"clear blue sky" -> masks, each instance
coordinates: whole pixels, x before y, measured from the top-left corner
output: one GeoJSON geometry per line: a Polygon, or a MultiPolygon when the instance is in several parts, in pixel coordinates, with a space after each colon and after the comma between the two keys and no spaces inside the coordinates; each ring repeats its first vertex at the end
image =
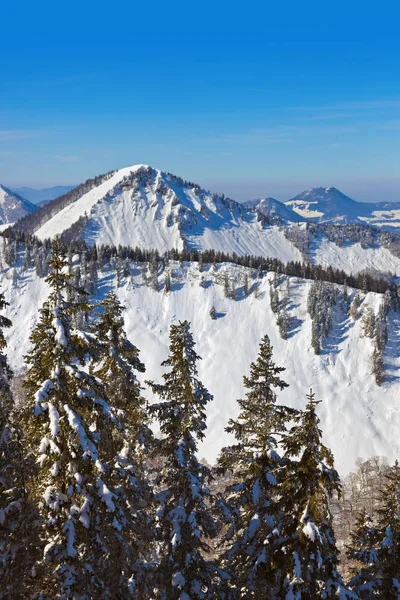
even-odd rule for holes
{"type": "Polygon", "coordinates": [[[115,2],[106,4],[73,0],[66,3],[2,3],[0,41],[0,182],[9,186],[28,185],[38,187],[79,182],[95,174],[136,163],[150,164],[239,199],[271,194],[283,200],[305,188],[320,185],[334,185],[358,200],[400,200],[400,57],[399,10],[395,2],[220,2],[115,2]]]}

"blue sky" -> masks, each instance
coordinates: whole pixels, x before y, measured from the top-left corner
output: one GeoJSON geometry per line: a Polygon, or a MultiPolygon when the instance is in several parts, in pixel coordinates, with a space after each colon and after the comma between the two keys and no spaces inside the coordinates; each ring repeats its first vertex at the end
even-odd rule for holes
{"type": "Polygon", "coordinates": [[[37,187],[80,182],[93,175],[131,164],[147,163],[240,199],[270,194],[282,201],[308,187],[333,184],[359,201],[400,200],[400,45],[398,31],[399,10],[395,3],[336,2],[332,3],[267,2],[231,3],[213,1],[198,3],[99,3],[71,1],[65,4],[42,2],[2,6],[0,45],[0,182],[8,186],[29,185],[37,187]]]}

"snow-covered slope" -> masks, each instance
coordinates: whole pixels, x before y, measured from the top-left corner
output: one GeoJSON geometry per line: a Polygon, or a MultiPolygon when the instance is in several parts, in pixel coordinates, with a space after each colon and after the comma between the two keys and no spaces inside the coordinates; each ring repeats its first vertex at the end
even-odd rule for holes
{"type": "Polygon", "coordinates": [[[117,171],[108,179],[57,213],[35,232],[40,239],[50,238],[61,234],[77,223],[78,219],[87,217],[87,222],[83,223],[80,235],[89,245],[96,244],[124,245],[146,249],[156,249],[162,252],[172,248],[216,249],[228,253],[264,255],[279,258],[284,261],[301,259],[300,253],[284,236],[278,227],[263,228],[256,213],[248,210],[236,202],[204,190],[194,184],[186,182],[179,178],[144,165],[138,165],[117,171]]]}
{"type": "MultiPolygon", "coordinates": [[[[371,373],[371,356],[373,348],[371,340],[360,336],[360,319],[353,323],[339,301],[333,314],[334,327],[319,357],[310,348],[311,322],[306,309],[307,297],[311,282],[281,277],[280,294],[285,293],[289,284],[289,312],[293,319],[293,325],[287,341],[280,339],[275,315],[271,312],[269,298],[269,276],[252,280],[253,271],[228,264],[204,267],[204,271],[200,273],[196,263],[188,264],[171,263],[172,288],[170,292],[156,291],[145,285],[142,271],[138,265],[131,264],[132,277],[124,279],[116,291],[126,308],[125,319],[128,336],[139,348],[147,369],[144,379],[159,380],[162,373],[160,362],[166,358],[168,350],[168,333],[171,323],[186,319],[191,321],[198,352],[203,358],[199,365],[200,376],[215,398],[209,410],[207,439],[200,449],[201,455],[213,462],[221,447],[230,440],[224,430],[228,420],[237,413],[236,399],[243,395],[242,376],[248,373],[250,362],[256,358],[260,338],[266,333],[270,336],[276,361],[287,369],[283,377],[291,386],[279,395],[281,400],[295,407],[303,407],[306,393],[311,386],[322,402],[319,406],[325,442],[332,447],[339,470],[343,474],[352,469],[358,456],[366,458],[375,454],[386,455],[391,461],[400,453],[400,406],[398,401],[400,376],[400,316],[391,312],[388,342],[384,357],[387,376],[381,388],[377,386],[371,373]],[[236,281],[238,292],[236,301],[224,297],[223,274],[236,281]],[[246,298],[241,291],[246,272],[250,280],[250,293],[246,298]],[[218,317],[213,321],[208,313],[213,305],[218,317]]],[[[24,355],[29,348],[29,333],[37,317],[37,311],[49,291],[44,279],[38,279],[33,270],[20,273],[16,284],[12,280],[12,269],[3,273],[2,286],[10,305],[6,312],[13,322],[11,330],[7,332],[8,352],[12,367],[17,371],[21,370],[24,355]]],[[[100,274],[99,299],[117,284],[114,270],[106,270],[100,274]]],[[[371,293],[362,299],[376,310],[383,297],[371,293]]],[[[158,276],[161,287],[165,273],[158,276]]],[[[147,388],[144,393],[150,398],[147,388]]]]}
{"type": "Polygon", "coordinates": [[[361,203],[356,202],[332,186],[327,188],[322,187],[318,187],[304,191],[284,204],[304,218],[324,222],[333,220],[339,222],[359,222],[358,216],[361,203]]]}
{"type": "Polygon", "coordinates": [[[284,203],[302,218],[318,222],[355,223],[362,223],[384,228],[389,229],[398,229],[400,232],[400,203],[389,203],[385,202],[373,203],[362,203],[353,200],[334,187],[317,187],[305,191],[284,203]]]}
{"type": "Polygon", "coordinates": [[[272,197],[266,197],[268,198],[254,199],[243,202],[242,205],[248,208],[259,212],[268,217],[277,217],[284,222],[299,222],[305,219],[289,207],[272,197]]]}
{"type": "Polygon", "coordinates": [[[0,224],[9,224],[13,223],[24,216],[33,212],[37,209],[35,206],[11,190],[0,184],[0,224]]]}

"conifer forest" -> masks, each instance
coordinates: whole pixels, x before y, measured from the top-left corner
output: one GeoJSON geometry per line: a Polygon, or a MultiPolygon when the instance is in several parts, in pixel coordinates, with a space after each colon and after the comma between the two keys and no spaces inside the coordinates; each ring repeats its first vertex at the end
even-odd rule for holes
{"type": "MultiPolygon", "coordinates": [[[[305,390],[302,410],[281,405],[280,394],[287,386],[284,365],[276,364],[269,336],[264,332],[243,380],[245,393],[237,402],[237,416],[225,424],[234,442],[223,448],[214,467],[199,458],[198,446],[207,433],[206,412],[214,397],[198,378],[199,357],[189,321],[179,321],[170,325],[169,351],[162,364],[162,380],[139,382],[138,375],[146,372],[146,358],[127,337],[124,327],[124,308],[113,291],[98,303],[93,303],[87,289],[95,285],[98,257],[83,255],[82,273],[92,273],[84,285],[71,267],[72,250],[57,239],[46,247],[25,248],[26,258],[45,277],[51,291],[30,334],[30,349],[25,358],[26,370],[16,379],[8,363],[4,332],[12,325],[8,317],[0,317],[0,598],[48,600],[132,599],[143,600],[302,600],[399,599],[400,590],[400,466],[378,457],[357,463],[357,470],[340,481],[331,450],[325,445],[318,415],[325,398],[317,398],[312,390],[305,390]]],[[[308,309],[312,319],[311,346],[318,355],[331,325],[330,308],[338,301],[337,292],[321,271],[309,290],[308,309]]],[[[396,299],[387,285],[380,315],[367,308],[362,314],[364,336],[374,337],[373,373],[379,385],[388,313],[396,299]]],[[[280,269],[276,267],[269,298],[282,338],[288,333],[288,316],[277,292],[280,269]]],[[[346,286],[341,299],[354,319],[358,319],[359,294],[350,303],[346,286]]],[[[162,258],[150,256],[149,285],[157,285],[157,262],[162,258]]],[[[119,249],[117,277],[123,277],[125,254],[119,249]]],[[[17,241],[10,240],[5,258],[12,263],[17,241]]],[[[229,281],[221,281],[227,295],[232,292],[229,281]]],[[[0,309],[7,308],[6,297],[0,294],[0,309]]],[[[382,285],[364,279],[359,286],[382,285]]],[[[166,276],[164,284],[166,294],[171,283],[166,276]]],[[[252,258],[253,268],[263,268],[252,258]]],[[[210,311],[210,319],[216,319],[215,309],[210,311]]]]}

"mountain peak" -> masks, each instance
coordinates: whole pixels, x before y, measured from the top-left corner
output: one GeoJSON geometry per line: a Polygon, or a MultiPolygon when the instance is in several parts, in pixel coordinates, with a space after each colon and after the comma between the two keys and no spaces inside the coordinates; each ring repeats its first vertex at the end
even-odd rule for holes
{"type": "Polygon", "coordinates": [[[33,204],[18,194],[14,192],[0,183],[0,224],[6,224],[13,223],[23,217],[34,212],[36,208],[33,204]]]}

